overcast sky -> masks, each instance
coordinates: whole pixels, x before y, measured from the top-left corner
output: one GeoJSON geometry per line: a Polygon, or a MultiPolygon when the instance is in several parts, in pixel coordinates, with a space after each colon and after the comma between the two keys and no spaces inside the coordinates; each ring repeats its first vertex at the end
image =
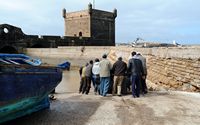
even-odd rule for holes
{"type": "MultiPolygon", "coordinates": [[[[118,11],[118,16],[116,19],[116,42],[129,42],[134,41],[138,37],[142,38],[147,41],[167,42],[171,44],[174,39],[179,43],[184,44],[200,44],[200,0],[95,0],[95,8],[112,12],[115,7],[118,11]]],[[[66,8],[67,12],[69,12],[87,9],[88,4],[89,2],[93,3],[93,0],[0,0],[0,25],[5,23],[17,26],[22,28],[23,32],[30,35],[57,35],[64,36],[64,21],[62,17],[62,9],[66,8]]]]}

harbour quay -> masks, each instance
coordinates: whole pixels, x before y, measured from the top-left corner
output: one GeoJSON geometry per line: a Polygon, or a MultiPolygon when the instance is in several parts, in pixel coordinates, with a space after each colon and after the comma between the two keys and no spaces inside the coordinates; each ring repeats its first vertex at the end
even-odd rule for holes
{"type": "MultiPolygon", "coordinates": [[[[171,77],[161,73],[154,74],[162,69],[154,69],[152,61],[154,59],[160,60],[157,65],[163,61],[165,61],[166,66],[173,65],[169,62],[174,61],[176,65],[182,66],[189,61],[191,65],[198,66],[198,58],[196,54],[199,50],[199,47],[191,48],[153,48],[154,51],[142,48],[116,47],[98,47],[98,52],[96,47],[86,47],[84,52],[81,51],[81,47],[68,47],[64,48],[62,47],[55,49],[27,49],[26,52],[30,55],[41,58],[47,65],[53,65],[64,60],[70,61],[72,65],[71,71],[64,71],[62,81],[56,88],[56,95],[55,93],[56,100],[51,100],[51,105],[49,109],[46,109],[6,123],[6,125],[18,125],[16,124],[25,125],[29,124],[32,125],[96,125],[143,125],[150,124],[154,125],[187,124],[199,125],[200,121],[200,109],[198,105],[200,104],[199,97],[198,88],[194,89],[196,87],[179,84],[175,84],[172,87],[172,82],[165,82],[163,81],[156,85],[156,80],[166,80],[171,77]],[[101,58],[103,53],[107,52],[110,61],[114,62],[119,54],[123,55],[126,61],[131,51],[133,50],[141,52],[147,59],[148,70],[151,77],[147,78],[147,83],[149,90],[147,94],[138,98],[133,98],[131,94],[123,95],[120,97],[109,94],[105,97],[94,94],[92,86],[89,95],[79,94],[78,90],[80,85],[79,66],[83,65],[91,59],[95,59],[95,57],[101,58]],[[173,54],[172,51],[182,51],[178,54],[173,54]],[[163,53],[152,53],[156,50],[163,53]],[[183,55],[189,51],[190,51],[190,55],[183,55]],[[157,76],[157,79],[153,78],[157,76]]],[[[182,75],[182,77],[187,77],[186,75],[182,75]]],[[[192,66],[189,69],[192,70],[192,66]]],[[[189,72],[186,69],[185,72],[189,72]]]]}

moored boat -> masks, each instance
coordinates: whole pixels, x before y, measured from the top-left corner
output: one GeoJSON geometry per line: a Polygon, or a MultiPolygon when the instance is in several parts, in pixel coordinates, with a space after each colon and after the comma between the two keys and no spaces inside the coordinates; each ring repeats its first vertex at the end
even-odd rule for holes
{"type": "Polygon", "coordinates": [[[22,64],[27,65],[38,66],[42,64],[40,63],[42,63],[40,59],[33,58],[24,54],[0,54],[0,62],[3,62],[7,64],[14,64],[18,65],[22,64]]]}
{"type": "Polygon", "coordinates": [[[57,65],[57,67],[62,68],[60,69],[65,69],[70,70],[70,62],[66,61],[65,61],[62,63],[57,65]]]}
{"type": "Polygon", "coordinates": [[[6,62],[1,62],[0,65],[0,123],[1,123],[32,113],[40,110],[46,108],[48,108],[50,105],[48,96],[51,91],[54,90],[57,85],[61,82],[62,78],[62,71],[61,69],[56,67],[38,66],[25,65],[7,64],[3,64],[6,62]]]}

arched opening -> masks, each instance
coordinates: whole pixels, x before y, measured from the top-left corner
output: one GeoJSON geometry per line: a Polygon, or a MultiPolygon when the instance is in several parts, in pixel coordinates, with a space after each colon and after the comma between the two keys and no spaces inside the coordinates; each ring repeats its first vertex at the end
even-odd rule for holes
{"type": "Polygon", "coordinates": [[[0,49],[0,53],[4,53],[15,54],[19,52],[16,50],[17,49],[11,46],[4,46],[4,47],[0,49]]]}
{"type": "Polygon", "coordinates": [[[79,37],[82,37],[82,32],[79,32],[79,37]]]}

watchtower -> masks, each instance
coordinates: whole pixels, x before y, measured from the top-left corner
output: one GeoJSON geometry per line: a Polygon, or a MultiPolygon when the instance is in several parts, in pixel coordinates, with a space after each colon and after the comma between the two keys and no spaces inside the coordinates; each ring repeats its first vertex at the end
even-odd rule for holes
{"type": "Polygon", "coordinates": [[[90,3],[87,10],[72,12],[67,13],[65,8],[64,10],[63,8],[63,16],[65,24],[65,36],[76,37],[87,37],[91,38],[91,41],[94,42],[98,42],[102,41],[104,44],[107,43],[110,45],[115,45],[115,19],[117,16],[117,10],[115,9],[114,8],[113,12],[109,12],[101,10],[94,9],[92,8],[92,4],[90,3]]]}

